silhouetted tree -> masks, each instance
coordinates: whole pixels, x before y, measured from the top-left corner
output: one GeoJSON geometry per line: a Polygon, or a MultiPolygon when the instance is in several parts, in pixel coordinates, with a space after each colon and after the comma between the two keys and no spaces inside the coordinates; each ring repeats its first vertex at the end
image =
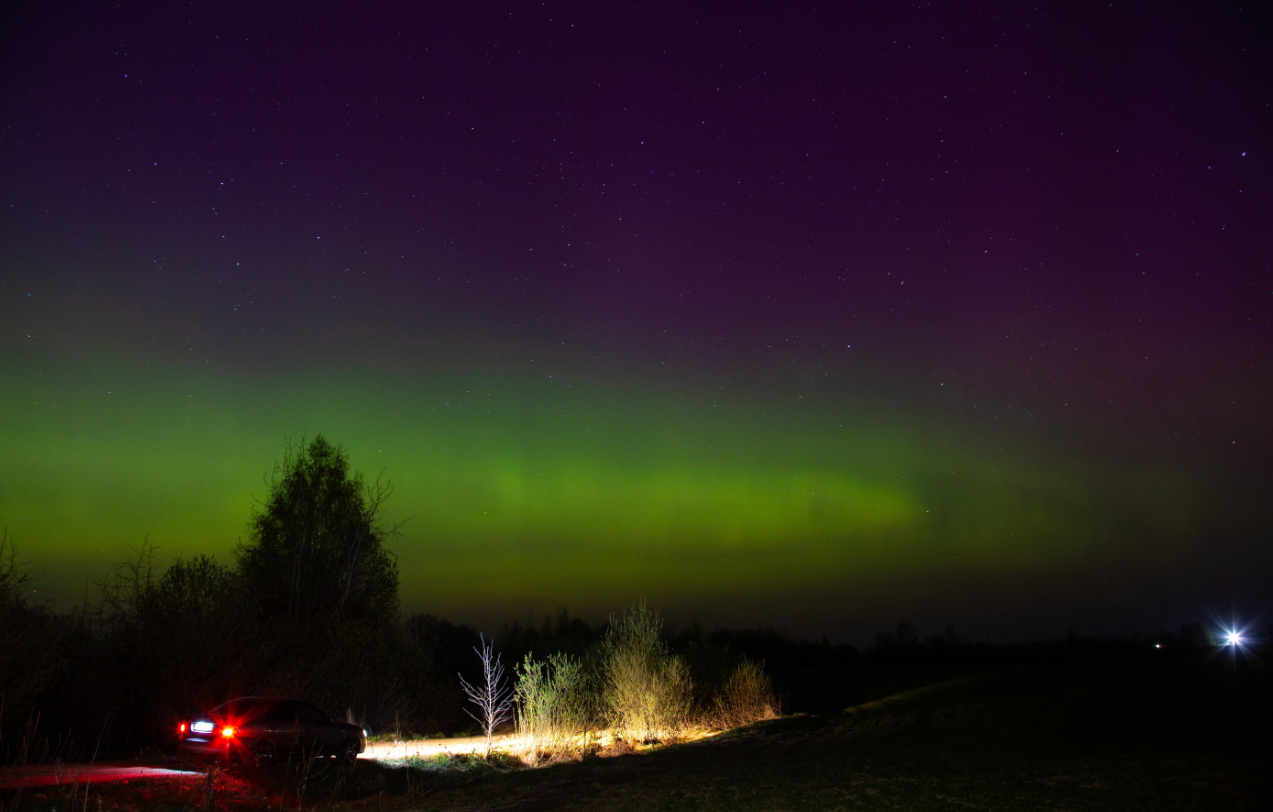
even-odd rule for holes
{"type": "Polygon", "coordinates": [[[398,615],[398,573],[395,559],[382,543],[399,529],[381,525],[383,508],[393,489],[388,482],[365,483],[361,473],[351,473],[347,455],[318,434],[311,443],[287,444],[283,459],[267,482],[270,492],[252,517],[249,538],[235,550],[238,568],[247,589],[267,616],[289,619],[294,625],[303,626],[317,618],[389,623],[398,615]]]}
{"type": "Polygon", "coordinates": [[[242,593],[234,571],[201,554],[188,560],[178,559],[160,573],[154,562],[157,549],[147,539],[129,560],[110,569],[101,585],[101,599],[96,612],[96,627],[108,642],[118,679],[118,700],[123,734],[153,740],[168,732],[183,714],[208,708],[248,689],[252,683],[256,627],[250,614],[243,611],[242,593]]]}
{"type": "Polygon", "coordinates": [[[33,585],[38,576],[20,559],[6,529],[0,537],[0,749],[0,763],[13,763],[6,755],[7,746],[22,738],[19,734],[29,723],[39,697],[67,666],[63,642],[64,628],[52,610],[32,599],[33,585]]]}

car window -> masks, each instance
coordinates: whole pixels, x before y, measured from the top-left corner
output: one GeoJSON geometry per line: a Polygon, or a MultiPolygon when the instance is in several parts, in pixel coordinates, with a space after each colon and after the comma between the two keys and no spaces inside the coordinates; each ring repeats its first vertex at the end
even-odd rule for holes
{"type": "Polygon", "coordinates": [[[292,702],[278,702],[273,705],[265,715],[265,718],[270,721],[288,723],[295,721],[296,717],[296,711],[292,702]]]}
{"type": "Polygon", "coordinates": [[[313,706],[303,702],[296,702],[291,704],[293,704],[297,715],[302,722],[309,723],[325,723],[327,720],[326,715],[313,706]]]}

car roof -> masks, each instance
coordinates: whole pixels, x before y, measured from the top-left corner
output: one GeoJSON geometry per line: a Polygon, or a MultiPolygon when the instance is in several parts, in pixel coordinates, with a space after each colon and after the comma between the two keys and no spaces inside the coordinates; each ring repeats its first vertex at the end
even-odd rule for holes
{"type": "Polygon", "coordinates": [[[297,701],[283,697],[268,697],[246,696],[230,700],[214,708],[212,712],[220,712],[233,708],[237,710],[248,708],[265,708],[279,703],[297,701]]]}

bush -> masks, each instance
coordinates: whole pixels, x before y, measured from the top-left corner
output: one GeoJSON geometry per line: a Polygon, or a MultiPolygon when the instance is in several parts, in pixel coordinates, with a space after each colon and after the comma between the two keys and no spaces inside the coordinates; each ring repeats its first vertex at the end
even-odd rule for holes
{"type": "Polygon", "coordinates": [[[730,675],[717,695],[714,703],[715,723],[722,728],[732,728],[755,721],[777,718],[778,710],[771,680],[764,671],[763,665],[744,658],[730,675]]]}
{"type": "Polygon", "coordinates": [[[594,701],[590,684],[581,662],[563,654],[553,654],[543,662],[536,662],[529,654],[520,666],[516,691],[518,730],[522,737],[527,763],[534,764],[542,761],[553,762],[582,757],[593,746],[594,701]]]}
{"type": "Polygon", "coordinates": [[[660,638],[663,623],[657,613],[649,611],[643,601],[619,619],[612,618],[603,643],[604,696],[607,711],[614,729],[642,742],[678,738],[689,720],[692,707],[693,686],[688,669],[680,658],[670,653],[660,638]]]}

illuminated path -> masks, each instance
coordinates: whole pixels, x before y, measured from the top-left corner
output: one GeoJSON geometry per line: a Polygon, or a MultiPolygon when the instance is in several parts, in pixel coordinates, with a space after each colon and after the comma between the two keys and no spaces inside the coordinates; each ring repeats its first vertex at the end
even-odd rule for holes
{"type": "MultiPolygon", "coordinates": [[[[358,758],[381,760],[398,760],[413,757],[428,758],[444,754],[464,754],[484,751],[486,742],[485,737],[477,736],[462,738],[432,739],[415,740],[400,742],[368,742],[366,751],[358,758]]],[[[504,734],[493,737],[493,746],[498,747],[506,744],[513,739],[512,734],[504,734]]]]}

